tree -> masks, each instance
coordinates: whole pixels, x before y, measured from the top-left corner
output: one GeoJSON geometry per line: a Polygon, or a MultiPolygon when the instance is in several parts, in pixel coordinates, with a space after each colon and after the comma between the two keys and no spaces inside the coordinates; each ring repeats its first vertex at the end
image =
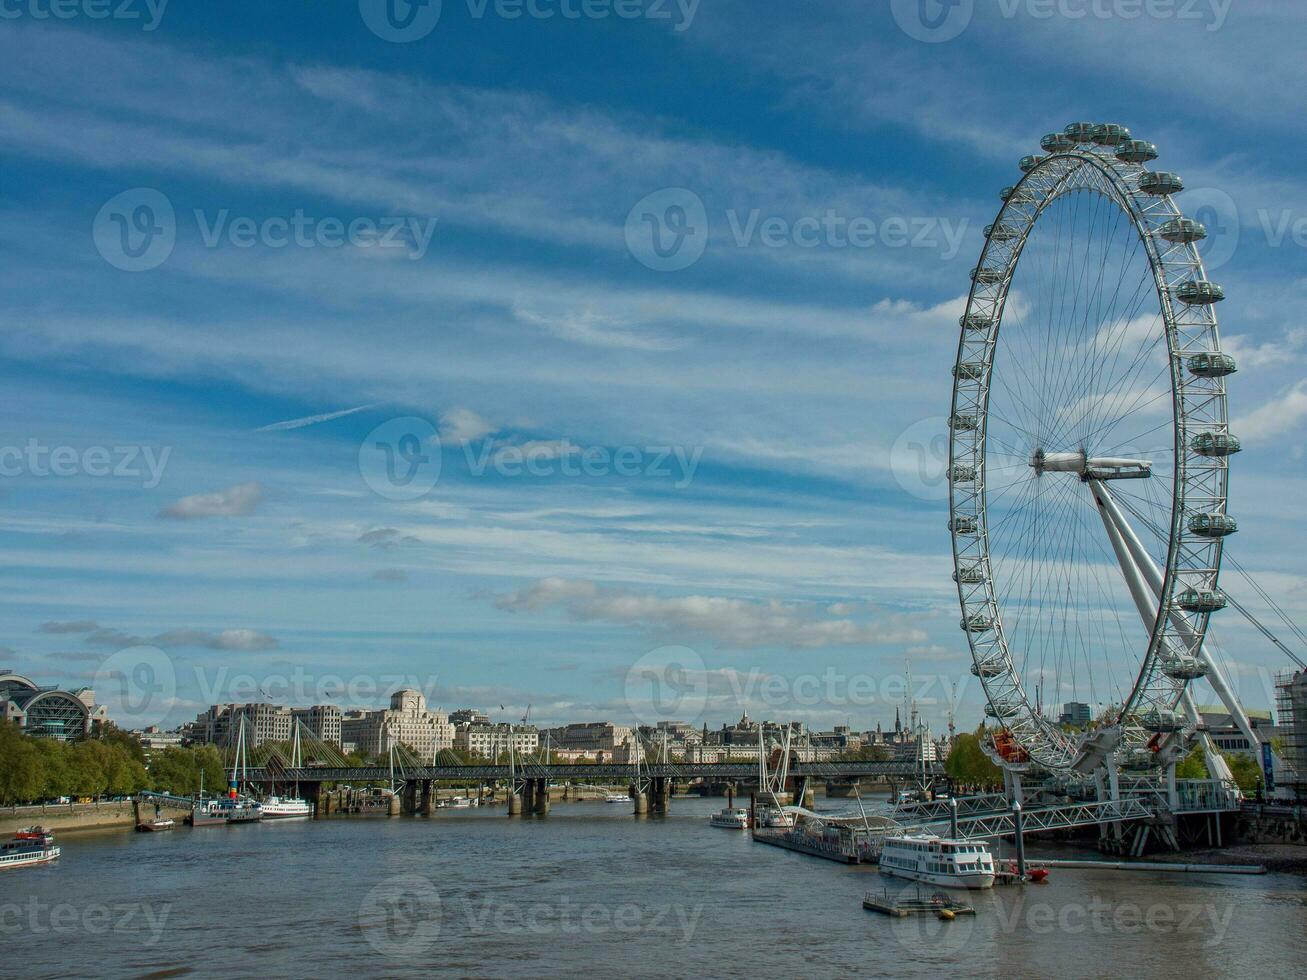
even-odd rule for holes
{"type": "Polygon", "coordinates": [[[45,784],[42,755],[34,740],[23,735],[16,724],[9,722],[0,722],[0,802],[12,804],[32,801],[41,797],[45,784]]]}
{"type": "Polygon", "coordinates": [[[948,757],[945,762],[945,771],[954,783],[971,786],[988,786],[1001,785],[1003,780],[1002,771],[984,752],[981,746],[981,740],[987,736],[983,726],[974,733],[962,733],[956,736],[948,757]]]}

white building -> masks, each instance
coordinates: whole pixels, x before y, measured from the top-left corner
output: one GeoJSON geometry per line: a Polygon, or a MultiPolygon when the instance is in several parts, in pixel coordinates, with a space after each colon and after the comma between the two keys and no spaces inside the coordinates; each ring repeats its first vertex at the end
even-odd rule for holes
{"type": "Polygon", "coordinates": [[[443,711],[428,711],[424,695],[415,689],[401,689],[391,696],[390,708],[374,711],[353,711],[345,713],[341,720],[341,743],[370,756],[386,755],[393,745],[404,744],[423,760],[432,760],[439,751],[454,747],[454,728],[443,711]]]}
{"type": "Polygon", "coordinates": [[[539,732],[532,726],[512,726],[505,724],[466,724],[456,726],[453,747],[458,751],[489,759],[493,759],[509,751],[511,745],[514,753],[519,756],[537,753],[539,745],[539,732]]]}

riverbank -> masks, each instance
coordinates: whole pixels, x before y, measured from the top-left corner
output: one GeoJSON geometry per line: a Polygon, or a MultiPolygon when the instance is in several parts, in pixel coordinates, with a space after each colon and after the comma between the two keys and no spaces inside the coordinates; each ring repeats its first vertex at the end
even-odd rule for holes
{"type": "MultiPolygon", "coordinates": [[[[0,836],[8,837],[21,829],[34,825],[39,825],[58,833],[65,833],[113,828],[132,830],[135,825],[135,813],[132,801],[105,802],[80,804],[53,804],[0,808],[0,836]]],[[[164,815],[180,820],[189,810],[163,807],[164,815]]],[[[151,817],[154,810],[150,807],[151,817]]]]}
{"type": "Polygon", "coordinates": [[[1183,861],[1193,864],[1257,864],[1265,866],[1268,871],[1301,874],[1307,874],[1307,846],[1287,844],[1237,844],[1227,847],[1183,852],[1183,861]]]}

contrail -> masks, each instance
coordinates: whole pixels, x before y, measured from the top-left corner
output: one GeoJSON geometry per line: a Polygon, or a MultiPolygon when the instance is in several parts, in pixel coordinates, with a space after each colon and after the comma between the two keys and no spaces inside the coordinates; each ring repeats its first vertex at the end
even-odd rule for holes
{"type": "Polygon", "coordinates": [[[348,409],[277,422],[260,427],[254,431],[260,432],[291,430],[329,421],[377,407],[377,404],[369,404],[348,409]]]}

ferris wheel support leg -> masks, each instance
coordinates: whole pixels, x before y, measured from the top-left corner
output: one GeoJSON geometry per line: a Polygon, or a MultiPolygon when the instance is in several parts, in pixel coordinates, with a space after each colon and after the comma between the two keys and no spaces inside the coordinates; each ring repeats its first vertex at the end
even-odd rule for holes
{"type": "MultiPolygon", "coordinates": [[[[1142,574],[1150,590],[1159,602],[1162,597],[1164,580],[1161,571],[1143,546],[1103,482],[1091,479],[1090,486],[1101,514],[1111,533],[1113,525],[1121,536],[1129,554],[1130,561],[1142,574]]],[[[1230,714],[1235,724],[1251,746],[1259,746],[1260,740],[1254,732],[1250,721],[1220,668],[1211,657],[1206,645],[1201,643],[1183,616],[1171,610],[1171,622],[1194,654],[1208,668],[1207,679],[1230,714]]],[[[1147,628],[1152,629],[1152,612],[1144,614],[1144,606],[1139,606],[1147,628]]],[[[1125,561],[1118,551],[1118,559],[1124,566],[1125,561]]]]}

